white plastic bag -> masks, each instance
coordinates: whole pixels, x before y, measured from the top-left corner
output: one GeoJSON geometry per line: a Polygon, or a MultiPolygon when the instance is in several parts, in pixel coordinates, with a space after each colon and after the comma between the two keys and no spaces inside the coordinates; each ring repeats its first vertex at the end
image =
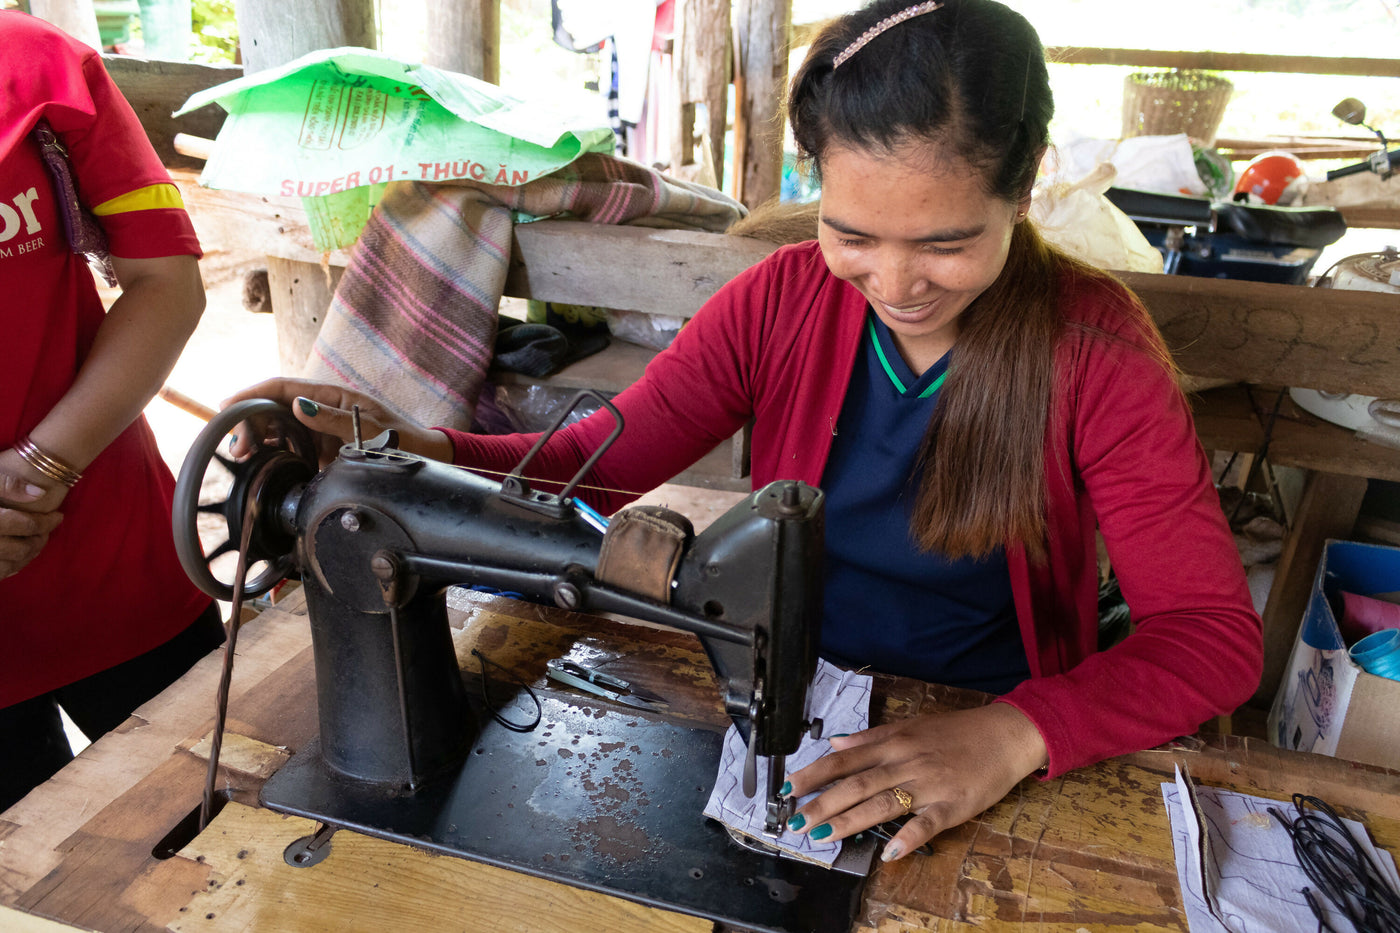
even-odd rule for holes
{"type": "Polygon", "coordinates": [[[1098,165],[1105,162],[1111,163],[1117,172],[1115,185],[1145,191],[1206,197],[1208,192],[1195,166],[1195,154],[1189,138],[1184,134],[1161,136],[1142,136],[1121,140],[1079,138],[1054,147],[1055,178],[1074,179],[1091,175],[1098,165]]]}
{"type": "Polygon", "coordinates": [[[1117,174],[1112,164],[1103,162],[1087,175],[1075,181],[1049,179],[1036,185],[1029,215],[1047,240],[1075,258],[1102,269],[1162,273],[1163,259],[1134,223],[1104,196],[1117,174]]]}

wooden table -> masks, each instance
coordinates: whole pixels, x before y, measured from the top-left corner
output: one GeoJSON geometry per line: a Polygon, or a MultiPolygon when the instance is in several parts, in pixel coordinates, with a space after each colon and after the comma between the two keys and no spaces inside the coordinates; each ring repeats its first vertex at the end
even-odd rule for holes
{"type": "MultiPolygon", "coordinates": [[[[104,933],[170,929],[178,931],[513,930],[710,931],[711,922],[516,873],[340,830],[325,861],[306,869],[285,864],[283,850],[315,826],[257,807],[257,790],[316,731],[311,653],[302,601],[296,592],[246,626],[240,638],[224,755],[224,785],[232,800],[207,829],[166,859],[152,856],[166,834],[198,806],[206,770],[199,748],[211,727],[218,652],[48,783],[0,817],[0,930],[51,930],[45,918],[104,933]]],[[[1367,822],[1379,845],[1400,852],[1400,774],[1344,761],[1278,750],[1255,740],[1218,736],[1115,759],[1049,782],[1029,779],[994,809],[935,840],[936,854],[876,865],[855,927],[890,933],[966,930],[1184,930],[1185,924],[1160,784],[1180,761],[1200,782],[1283,799],[1296,790],[1316,794],[1367,822]]],[[[459,659],[476,647],[542,692],[568,697],[543,677],[545,659],[566,655],[594,662],[613,659],[608,668],[668,697],[688,722],[721,728],[726,723],[708,664],[692,636],[474,594],[454,595],[450,612],[459,659]]],[[[880,720],[983,703],[982,695],[877,675],[871,717],[880,720]]]]}

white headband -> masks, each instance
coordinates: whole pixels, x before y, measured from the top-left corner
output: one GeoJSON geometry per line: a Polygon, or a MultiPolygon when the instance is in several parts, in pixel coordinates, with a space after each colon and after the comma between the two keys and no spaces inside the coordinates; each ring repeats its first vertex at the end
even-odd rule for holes
{"type": "Polygon", "coordinates": [[[909,7],[882,20],[866,31],[833,59],[833,71],[839,67],[872,40],[892,27],[907,20],[939,9],[943,4],[937,0],[926,0],[909,7]]]}

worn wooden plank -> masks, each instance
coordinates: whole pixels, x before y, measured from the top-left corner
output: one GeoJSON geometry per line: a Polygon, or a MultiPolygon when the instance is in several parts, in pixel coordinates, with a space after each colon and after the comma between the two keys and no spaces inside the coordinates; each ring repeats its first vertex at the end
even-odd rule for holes
{"type": "Polygon", "coordinates": [[[84,929],[22,912],[0,905],[0,929],[10,933],[70,933],[84,929]]]}
{"type": "MultiPolygon", "coordinates": [[[[138,930],[359,929],[412,926],[426,930],[461,929],[464,915],[482,929],[708,930],[711,924],[458,859],[429,856],[407,847],[340,831],[325,862],[308,869],[290,869],[281,859],[287,843],[308,833],[314,824],[232,804],[176,857],[155,864],[144,853],[202,783],[202,761],[178,752],[64,844],[65,866],[28,893],[20,906],[101,930],[138,930]]],[[[1380,846],[1400,846],[1400,772],[1271,748],[1262,742],[1223,736],[1125,756],[1051,781],[1028,780],[980,817],[935,839],[933,856],[916,856],[874,868],[858,927],[883,931],[1020,930],[1180,931],[1183,925],[1167,820],[1158,785],[1182,762],[1200,782],[1285,800],[1293,791],[1313,792],[1365,821],[1380,846]]],[[[544,690],[543,660],[562,655],[607,669],[669,698],[678,709],[717,729],[727,724],[709,665],[693,636],[668,630],[645,629],[529,603],[454,590],[449,610],[459,660],[471,664],[474,647],[521,679],[544,690]]],[[[299,729],[278,708],[307,705],[312,681],[304,650],[257,682],[237,711],[238,731],[273,743],[299,729]]],[[[928,710],[966,708],[988,701],[984,695],[877,675],[873,711],[878,722],[928,710]]],[[[300,614],[273,609],[263,615],[280,626],[294,624],[300,614]]]]}
{"type": "MultiPolygon", "coordinates": [[[[151,852],[166,835],[200,803],[203,788],[204,764],[192,756],[162,757],[153,769],[132,774],[140,780],[65,840],[59,850],[62,860],[59,865],[12,902],[20,909],[107,933],[155,933],[175,918],[191,897],[210,883],[207,867],[181,859],[154,860],[151,852]]],[[[150,758],[136,759],[149,768],[150,758]]]]}
{"type": "MultiPolygon", "coordinates": [[[[1377,139],[1373,136],[1270,135],[1265,137],[1243,138],[1215,137],[1215,148],[1228,153],[1228,157],[1235,161],[1249,159],[1264,152],[1283,149],[1304,160],[1321,159],[1353,159],[1358,161],[1366,158],[1377,149],[1377,139]]],[[[1308,197],[1308,192],[1304,192],[1302,204],[1312,203],[1308,197]]],[[[1313,186],[1310,178],[1309,189],[1313,186]]]]}
{"type": "MultiPolygon", "coordinates": [[[[220,768],[238,772],[265,781],[290,759],[290,752],[285,748],[272,745],[226,730],[222,738],[219,759],[220,768]]],[[[185,748],[197,757],[208,760],[211,754],[214,734],[212,729],[194,743],[182,743],[180,747],[185,748]]]]}
{"type": "MultiPolygon", "coordinates": [[[[1400,395],[1400,296],[1351,290],[1314,289],[1288,285],[1124,272],[1117,275],[1143,299],[1183,371],[1194,376],[1387,396],[1400,395]]],[[[761,240],[702,232],[585,224],[569,221],[546,221],[517,226],[506,295],[690,317],[724,283],[777,248],[761,240]],[[622,276],[618,270],[639,270],[622,276]]],[[[298,221],[299,207],[284,199],[201,192],[190,194],[196,225],[207,224],[211,230],[243,229],[242,235],[274,256],[316,262],[321,260],[298,221]]],[[[344,265],[346,255],[327,256],[330,265],[344,265]]]]}
{"type": "Polygon", "coordinates": [[[544,221],[516,226],[506,292],[509,296],[690,317],[719,288],[777,248],[776,244],[745,237],[695,231],[581,223],[568,221],[544,221]]]}
{"type": "Polygon", "coordinates": [[[193,898],[170,928],[175,933],[242,933],[249,930],[296,930],[302,933],[339,933],[346,930],[410,929],[424,933],[459,933],[464,929],[501,931],[596,930],[644,933],[710,933],[711,922],[463,859],[439,857],[410,847],[342,830],[333,835],[326,860],[307,868],[289,869],[282,857],[287,845],[315,830],[315,822],[231,803],[180,855],[205,862],[218,880],[193,898]]]}
{"type": "Polygon", "coordinates": [[[1057,64],[1088,64],[1115,65],[1159,69],[1201,69],[1205,70],[1305,74],[1400,77],[1400,60],[1352,57],[1295,56],[1256,53],[1203,51],[1199,52],[1109,48],[1046,47],[1046,61],[1057,64]]]}
{"type": "Polygon", "coordinates": [[[178,132],[211,139],[216,136],[227,114],[215,103],[177,118],[171,115],[195,92],[241,77],[243,73],[242,65],[218,65],[152,60],[108,53],[103,55],[104,64],[121,92],[134,109],[156,151],[167,166],[198,169],[200,160],[177,153],[173,144],[174,137],[178,132]]]}
{"type": "MultiPolygon", "coordinates": [[[[1358,438],[1354,432],[1316,417],[1300,408],[1285,395],[1280,403],[1269,434],[1268,457],[1273,464],[1351,476],[1400,481],[1400,450],[1358,438]]],[[[1274,404],[1281,389],[1253,387],[1255,400],[1252,404],[1245,386],[1234,385],[1210,390],[1190,396],[1198,435],[1206,449],[1227,450],[1253,454],[1261,450],[1265,440],[1265,426],[1270,422],[1274,404]]]]}
{"type": "MultiPolygon", "coordinates": [[[[215,714],[214,689],[222,663],[222,651],[216,651],[202,660],[174,686],[138,709],[122,726],[90,746],[43,787],[43,793],[31,794],[0,815],[0,824],[10,824],[3,836],[4,859],[0,860],[0,903],[10,902],[62,862],[62,843],[144,777],[131,763],[161,761],[187,737],[206,731],[215,714]]],[[[283,665],[286,659],[309,646],[309,632],[304,619],[304,598],[296,591],[283,604],[246,624],[240,632],[238,658],[231,703],[234,710],[242,707],[246,691],[283,665]]]]}
{"type": "Polygon", "coordinates": [[[1383,845],[1394,849],[1400,841],[1395,832],[1400,828],[1400,771],[1338,758],[1281,749],[1258,737],[1219,735],[1206,738],[1187,738],[1167,746],[1126,755],[1120,760],[1168,778],[1178,764],[1188,768],[1194,780],[1212,786],[1229,786],[1243,793],[1285,799],[1297,792],[1318,796],[1339,808],[1362,812],[1379,821],[1372,827],[1383,845]]]}
{"type": "Polygon", "coordinates": [[[1116,274],[1144,300],[1181,369],[1190,375],[1381,396],[1400,395],[1400,295],[1205,278],[1124,272],[1116,274]]]}

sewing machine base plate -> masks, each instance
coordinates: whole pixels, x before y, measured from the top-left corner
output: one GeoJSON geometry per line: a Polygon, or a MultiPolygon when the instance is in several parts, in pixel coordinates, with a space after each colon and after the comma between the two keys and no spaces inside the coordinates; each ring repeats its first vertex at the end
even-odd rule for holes
{"type": "MultiPolygon", "coordinates": [[[[460,771],[409,794],[346,779],[327,770],[314,739],[265,784],[261,800],[269,808],[444,854],[454,855],[754,930],[788,933],[848,931],[858,908],[865,877],[751,851],[731,841],[724,827],[701,815],[714,780],[722,741],[721,734],[610,708],[584,708],[542,695],[543,719],[528,733],[512,732],[475,706],[481,732],[460,771]]],[[[519,718],[519,707],[506,711],[507,718],[519,718]]]]}

